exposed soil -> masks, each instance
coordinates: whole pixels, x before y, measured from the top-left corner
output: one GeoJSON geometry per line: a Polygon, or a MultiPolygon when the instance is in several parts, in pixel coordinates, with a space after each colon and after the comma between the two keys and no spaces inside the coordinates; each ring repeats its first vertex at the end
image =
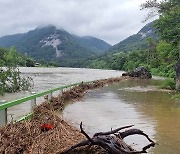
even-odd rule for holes
{"type": "MultiPolygon", "coordinates": [[[[28,153],[33,154],[52,154],[59,153],[66,149],[66,148],[71,146],[77,143],[85,137],[75,128],[63,120],[63,119],[55,110],[62,110],[67,102],[74,101],[81,99],[84,95],[87,90],[102,87],[107,84],[111,84],[115,82],[119,82],[123,80],[128,79],[128,77],[121,77],[119,78],[114,78],[99,80],[87,84],[82,83],[81,85],[73,87],[69,90],[65,91],[57,97],[52,98],[51,102],[45,102],[35,108],[34,110],[32,119],[25,121],[15,123],[11,123],[1,128],[0,129],[0,153],[5,154],[15,154],[13,153],[19,154],[23,153],[24,154],[28,153]],[[47,124],[51,125],[51,128],[47,130],[42,130],[42,124],[47,124]]],[[[90,154],[107,153],[99,147],[95,146],[90,148],[86,147],[72,151],[71,153],[76,153],[80,154],[86,153],[90,154]]]]}

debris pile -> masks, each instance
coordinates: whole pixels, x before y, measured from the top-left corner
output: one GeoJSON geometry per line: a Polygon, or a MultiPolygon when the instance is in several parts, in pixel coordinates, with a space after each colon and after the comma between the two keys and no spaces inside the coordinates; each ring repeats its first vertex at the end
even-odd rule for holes
{"type": "MultiPolygon", "coordinates": [[[[55,97],[50,100],[43,103],[35,108],[34,109],[32,118],[30,120],[14,123],[10,123],[5,126],[0,128],[0,153],[4,153],[13,154],[15,153],[20,154],[50,154],[61,153],[61,152],[85,139],[85,136],[79,131],[71,125],[64,121],[60,114],[55,111],[62,110],[65,106],[65,104],[69,102],[78,100],[82,98],[87,90],[102,87],[107,84],[112,84],[112,83],[127,79],[129,77],[121,77],[119,78],[114,78],[99,80],[95,81],[91,83],[83,83],[68,90],[63,92],[62,94],[57,97],[55,97]]],[[[88,147],[78,148],[73,150],[69,153],[76,153],[83,154],[87,153],[90,154],[107,153],[107,151],[99,146],[95,145],[90,148],[88,147]]]]}

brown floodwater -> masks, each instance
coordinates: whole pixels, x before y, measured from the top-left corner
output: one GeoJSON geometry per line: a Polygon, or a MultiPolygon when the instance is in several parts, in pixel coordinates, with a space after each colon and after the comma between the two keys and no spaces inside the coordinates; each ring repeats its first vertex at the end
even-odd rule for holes
{"type": "MultiPolygon", "coordinates": [[[[93,135],[93,133],[100,131],[108,131],[112,128],[116,129],[115,128],[127,125],[135,125],[134,128],[138,128],[142,130],[150,136],[157,144],[156,146],[149,151],[149,153],[158,154],[180,154],[180,103],[178,100],[172,99],[173,92],[163,91],[157,88],[161,81],[159,80],[127,80],[112,85],[106,86],[104,88],[93,90],[88,92],[83,100],[72,104],[67,105],[67,106],[63,112],[63,115],[65,119],[72,122],[75,126],[79,128],[79,123],[82,121],[84,125],[84,128],[88,134],[93,135]]],[[[139,149],[144,145],[148,143],[145,138],[137,135],[127,138],[126,141],[131,145],[138,149],[139,149]]]]}
{"type": "MultiPolygon", "coordinates": [[[[3,96],[0,95],[0,100],[4,100],[9,101],[16,100],[16,99],[31,95],[31,92],[36,92],[36,93],[45,91],[52,88],[56,88],[62,86],[74,83],[76,83],[84,81],[89,81],[113,77],[118,77],[122,75],[123,71],[107,70],[94,69],[78,68],[65,68],[61,67],[53,68],[49,68],[25,67],[21,67],[20,70],[23,76],[28,76],[33,78],[34,83],[34,87],[28,91],[10,94],[6,94],[3,96]]],[[[16,120],[17,119],[30,112],[31,112],[31,105],[30,101],[27,101],[27,102],[8,108],[8,121],[16,120]]],[[[41,97],[37,99],[37,104],[43,103],[44,99],[45,98],[41,97]]],[[[58,92],[54,93],[53,92],[53,96],[57,96],[58,92]]]]}
{"type": "MultiPolygon", "coordinates": [[[[171,92],[158,90],[157,87],[160,84],[161,80],[129,80],[107,86],[103,88],[89,91],[85,96],[83,100],[67,106],[63,113],[64,118],[73,122],[73,124],[79,128],[79,124],[82,120],[85,130],[91,135],[96,132],[101,131],[105,131],[126,125],[135,124],[134,128],[140,128],[159,144],[149,152],[155,154],[179,154],[180,148],[180,102],[171,98],[172,94],[171,92]]],[[[78,82],[121,76],[122,71],[104,70],[82,69],[78,68],[20,68],[23,76],[31,76],[34,80],[34,87],[31,91],[39,92],[65,85],[78,82]]],[[[8,109],[8,120],[11,121],[11,115],[15,120],[31,111],[30,102],[27,102],[8,109]]],[[[143,137],[136,136],[132,137],[128,137],[127,140],[128,143],[139,148],[147,143],[148,143],[143,137]]],[[[30,91],[11,94],[6,94],[0,98],[9,101],[26,96],[30,95],[30,91]]],[[[41,98],[37,101],[40,103],[44,100],[41,98]]]]}

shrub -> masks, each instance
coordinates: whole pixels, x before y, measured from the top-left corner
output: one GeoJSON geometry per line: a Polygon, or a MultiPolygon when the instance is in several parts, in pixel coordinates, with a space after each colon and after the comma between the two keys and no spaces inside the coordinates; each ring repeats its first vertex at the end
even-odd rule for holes
{"type": "Polygon", "coordinates": [[[166,79],[163,81],[161,86],[159,87],[163,89],[175,90],[175,86],[176,87],[174,79],[170,78],[166,79]]]}

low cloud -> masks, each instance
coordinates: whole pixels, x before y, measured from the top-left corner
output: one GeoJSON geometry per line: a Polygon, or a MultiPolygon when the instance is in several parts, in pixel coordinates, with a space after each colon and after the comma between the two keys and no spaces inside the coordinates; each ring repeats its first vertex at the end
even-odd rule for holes
{"type": "Polygon", "coordinates": [[[148,12],[140,11],[140,5],[146,1],[144,0],[29,0],[0,0],[0,8],[1,12],[0,17],[1,24],[0,25],[0,36],[6,35],[26,32],[35,28],[39,26],[43,26],[51,24],[64,29],[73,34],[82,36],[89,35],[97,37],[106,41],[111,44],[117,43],[129,36],[137,32],[146,24],[142,22],[148,12]]]}

